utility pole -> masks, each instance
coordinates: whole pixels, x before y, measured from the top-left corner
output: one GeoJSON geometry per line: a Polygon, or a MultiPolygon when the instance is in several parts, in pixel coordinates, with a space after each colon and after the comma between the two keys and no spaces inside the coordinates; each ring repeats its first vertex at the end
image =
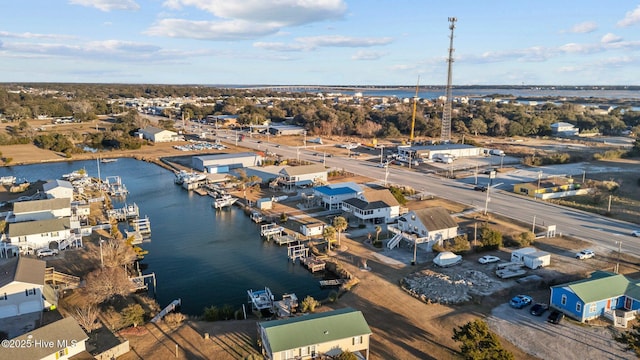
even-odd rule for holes
{"type": "Polygon", "coordinates": [[[532,229],[532,233],[534,233],[535,235],[536,219],[536,215],[534,215],[533,220],[532,229]]]}
{"type": "Polygon", "coordinates": [[[611,209],[612,195],[610,195],[609,198],[607,212],[610,213],[611,209]]]}
{"type": "Polygon", "coordinates": [[[619,245],[618,249],[618,253],[617,262],[615,268],[615,273],[619,273],[619,268],[621,252],[621,247],[622,241],[617,241],[618,245],[619,245]]]}
{"type": "Polygon", "coordinates": [[[381,166],[383,163],[383,152],[384,148],[385,147],[381,146],[380,161],[381,166]]]}
{"type": "Polygon", "coordinates": [[[451,30],[448,63],[448,72],[446,93],[446,97],[443,112],[441,130],[441,141],[444,143],[448,143],[451,139],[451,126],[452,104],[452,76],[453,54],[454,50],[453,45],[454,31],[457,18],[453,17],[449,17],[448,20],[450,24],[449,29],[451,30]]]}

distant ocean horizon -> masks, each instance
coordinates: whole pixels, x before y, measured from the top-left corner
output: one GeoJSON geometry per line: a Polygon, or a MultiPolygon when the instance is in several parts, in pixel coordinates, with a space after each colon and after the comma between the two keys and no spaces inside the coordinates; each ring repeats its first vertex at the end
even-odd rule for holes
{"type": "MultiPolygon", "coordinates": [[[[473,98],[496,97],[513,97],[526,99],[563,98],[575,98],[621,100],[626,99],[640,101],[640,86],[515,86],[497,86],[452,86],[452,93],[454,97],[469,97],[473,98]]],[[[226,85],[226,87],[242,89],[271,89],[280,91],[326,93],[349,95],[361,94],[366,97],[386,97],[413,98],[416,94],[416,86],[332,86],[310,85],[226,85]]],[[[445,86],[426,86],[419,86],[417,94],[418,98],[434,99],[445,95],[445,86]]],[[[222,85],[210,85],[214,86],[224,86],[222,85]]]]}

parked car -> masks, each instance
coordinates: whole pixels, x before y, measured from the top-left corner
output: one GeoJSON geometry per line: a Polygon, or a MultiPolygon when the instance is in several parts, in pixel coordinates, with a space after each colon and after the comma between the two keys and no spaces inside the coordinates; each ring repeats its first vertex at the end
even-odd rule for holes
{"type": "Polygon", "coordinates": [[[47,248],[43,249],[38,249],[36,252],[36,256],[41,258],[44,257],[49,256],[53,256],[58,254],[58,250],[56,249],[50,249],[47,248]]]}
{"type": "Polygon", "coordinates": [[[472,188],[476,191],[480,191],[484,192],[487,191],[487,187],[483,185],[477,185],[472,188]]]}
{"type": "Polygon", "coordinates": [[[388,167],[388,163],[386,162],[382,163],[378,163],[377,166],[377,167],[384,168],[388,167]]]}
{"type": "Polygon", "coordinates": [[[515,295],[510,301],[510,306],[517,309],[521,309],[529,305],[533,302],[533,298],[527,295],[515,295]]]}
{"type": "Polygon", "coordinates": [[[631,232],[631,236],[638,237],[640,237],[640,230],[636,230],[631,232]]]}
{"type": "Polygon", "coordinates": [[[549,307],[547,304],[543,303],[537,303],[533,305],[530,310],[530,313],[535,316],[540,316],[544,314],[549,308],[549,307]]]}
{"type": "Polygon", "coordinates": [[[564,314],[561,312],[557,310],[553,310],[550,314],[547,319],[547,321],[552,323],[555,324],[559,324],[562,320],[564,318],[564,314]]]}
{"type": "Polygon", "coordinates": [[[575,254],[576,259],[587,259],[591,258],[595,256],[595,252],[593,250],[587,249],[585,249],[575,254]]]}
{"type": "Polygon", "coordinates": [[[499,257],[490,255],[485,255],[478,259],[478,262],[482,264],[486,264],[500,261],[501,260],[499,257]]]}

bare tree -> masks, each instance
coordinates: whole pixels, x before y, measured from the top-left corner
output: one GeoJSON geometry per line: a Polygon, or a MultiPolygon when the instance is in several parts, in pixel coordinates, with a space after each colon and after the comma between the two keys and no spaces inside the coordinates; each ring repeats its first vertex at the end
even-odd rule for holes
{"type": "Polygon", "coordinates": [[[102,243],[102,256],[105,267],[119,267],[132,264],[137,259],[137,255],[132,246],[128,245],[126,241],[122,240],[111,239],[102,243]]]}
{"type": "Polygon", "coordinates": [[[96,305],[92,304],[85,303],[85,304],[75,307],[72,315],[78,323],[88,333],[101,327],[101,325],[98,321],[98,315],[99,311],[96,305]]]}
{"type": "Polygon", "coordinates": [[[113,297],[118,295],[123,296],[130,294],[133,290],[133,283],[129,280],[126,271],[121,267],[105,267],[89,273],[86,278],[86,284],[84,291],[87,298],[91,303],[98,304],[110,299],[113,297]]]}

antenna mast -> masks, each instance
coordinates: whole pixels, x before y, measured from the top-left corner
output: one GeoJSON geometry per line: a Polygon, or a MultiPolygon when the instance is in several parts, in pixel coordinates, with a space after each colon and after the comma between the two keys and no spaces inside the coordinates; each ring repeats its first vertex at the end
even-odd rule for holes
{"type": "Polygon", "coordinates": [[[416,88],[416,92],[413,101],[413,109],[412,116],[411,129],[410,134],[409,145],[413,144],[414,138],[414,131],[416,115],[417,106],[418,98],[418,94],[420,77],[418,75],[418,78],[416,88]]]}
{"type": "Polygon", "coordinates": [[[448,74],[446,92],[446,97],[443,112],[441,130],[441,142],[449,142],[451,138],[452,92],[452,66],[454,61],[453,58],[453,42],[455,25],[457,18],[453,17],[449,17],[448,20],[450,23],[449,29],[451,30],[448,62],[448,74]]]}

